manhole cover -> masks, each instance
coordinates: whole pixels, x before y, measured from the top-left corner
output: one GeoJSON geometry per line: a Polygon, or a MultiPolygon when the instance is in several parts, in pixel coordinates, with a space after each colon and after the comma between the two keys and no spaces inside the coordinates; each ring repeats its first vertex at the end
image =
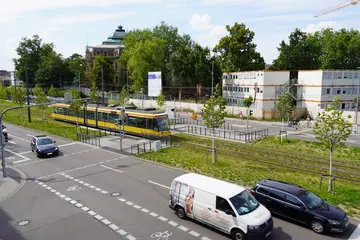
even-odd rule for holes
{"type": "Polygon", "coordinates": [[[19,222],[16,224],[19,226],[25,226],[29,224],[31,222],[28,220],[24,220],[19,222]]]}
{"type": "Polygon", "coordinates": [[[111,192],[111,196],[116,197],[120,196],[120,193],[116,192],[112,193],[111,192]]]}

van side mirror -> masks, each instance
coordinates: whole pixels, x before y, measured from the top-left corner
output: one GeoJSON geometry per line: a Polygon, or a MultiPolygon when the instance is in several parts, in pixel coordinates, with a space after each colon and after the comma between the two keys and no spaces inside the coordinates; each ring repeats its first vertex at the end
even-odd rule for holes
{"type": "Polygon", "coordinates": [[[236,216],[234,212],[232,210],[228,209],[224,212],[228,215],[231,215],[235,217],[236,216]]]}

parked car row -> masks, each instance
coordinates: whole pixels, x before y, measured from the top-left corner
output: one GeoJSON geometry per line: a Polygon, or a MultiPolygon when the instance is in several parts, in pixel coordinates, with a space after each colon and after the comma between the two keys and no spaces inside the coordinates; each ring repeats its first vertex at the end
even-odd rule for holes
{"type": "Polygon", "coordinates": [[[176,214],[180,218],[184,218],[188,217],[196,220],[228,234],[235,240],[252,239],[263,239],[271,236],[273,225],[272,214],[279,215],[284,217],[304,224],[308,226],[315,232],[319,234],[330,232],[344,232],[349,223],[349,219],[344,211],[326,202],[313,193],[300,186],[294,184],[272,180],[261,180],[250,190],[240,186],[230,183],[194,173],[188,173],[175,178],[172,182],[170,192],[169,207],[175,210],[176,214]]]}

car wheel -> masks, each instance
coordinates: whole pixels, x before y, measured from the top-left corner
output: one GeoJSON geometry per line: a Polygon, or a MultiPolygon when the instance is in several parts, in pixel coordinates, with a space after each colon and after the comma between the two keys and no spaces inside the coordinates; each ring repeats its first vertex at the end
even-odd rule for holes
{"type": "Polygon", "coordinates": [[[180,219],[184,219],[186,216],[186,214],[184,208],[183,208],[179,206],[177,206],[176,209],[176,214],[180,219]]]}
{"type": "Polygon", "coordinates": [[[316,220],[314,220],[312,221],[310,226],[312,230],[316,233],[320,234],[324,233],[325,229],[324,227],[324,223],[321,223],[323,222],[316,220]]]}
{"type": "Polygon", "coordinates": [[[233,240],[245,240],[245,234],[239,229],[235,229],[231,231],[231,236],[233,240]]]}

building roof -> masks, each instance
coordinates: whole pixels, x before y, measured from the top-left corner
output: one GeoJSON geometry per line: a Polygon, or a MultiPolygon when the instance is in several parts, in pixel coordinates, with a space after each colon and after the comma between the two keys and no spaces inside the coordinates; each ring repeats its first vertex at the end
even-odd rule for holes
{"type": "Polygon", "coordinates": [[[290,70],[258,70],[254,71],[249,71],[233,72],[224,72],[223,75],[228,74],[233,74],[248,73],[252,73],[267,72],[290,72],[290,70]]]}
{"type": "Polygon", "coordinates": [[[231,183],[213,178],[198,174],[194,173],[190,173],[179,176],[174,180],[176,180],[187,184],[191,186],[224,198],[230,198],[244,191],[245,189],[246,188],[231,183]]]}
{"type": "Polygon", "coordinates": [[[326,72],[330,71],[335,72],[357,72],[360,70],[354,69],[319,69],[317,70],[297,70],[300,72],[326,72]]]}
{"type": "Polygon", "coordinates": [[[94,49],[95,48],[111,49],[113,49],[123,48],[125,46],[121,44],[115,44],[117,45],[113,44],[103,44],[101,45],[97,45],[99,46],[90,47],[94,49]]]}
{"type": "Polygon", "coordinates": [[[122,43],[122,41],[126,36],[127,34],[121,25],[108,37],[108,39],[107,40],[103,42],[103,44],[122,43]]]}

